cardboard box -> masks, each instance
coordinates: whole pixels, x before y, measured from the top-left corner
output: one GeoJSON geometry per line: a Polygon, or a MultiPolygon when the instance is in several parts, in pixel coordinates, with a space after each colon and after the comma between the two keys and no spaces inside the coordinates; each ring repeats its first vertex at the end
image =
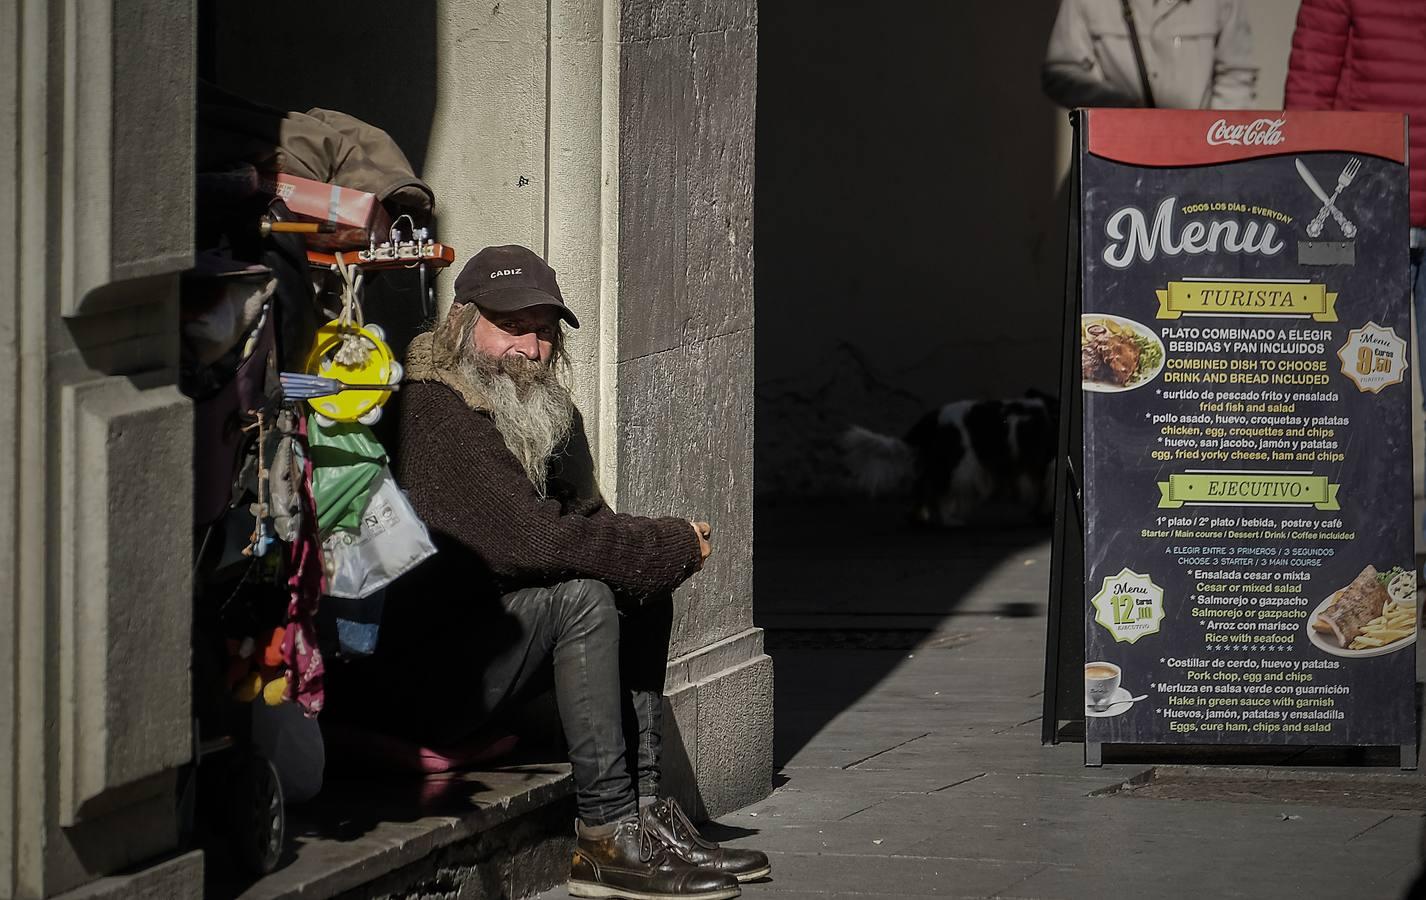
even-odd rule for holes
{"type": "MultiPolygon", "coordinates": [[[[341,228],[359,228],[376,235],[378,242],[386,240],[391,223],[390,218],[374,194],[288,174],[279,174],[263,180],[262,189],[284,202],[297,221],[329,222],[341,228]]],[[[309,248],[328,251],[364,248],[368,242],[354,242],[338,234],[307,234],[309,248]]]]}

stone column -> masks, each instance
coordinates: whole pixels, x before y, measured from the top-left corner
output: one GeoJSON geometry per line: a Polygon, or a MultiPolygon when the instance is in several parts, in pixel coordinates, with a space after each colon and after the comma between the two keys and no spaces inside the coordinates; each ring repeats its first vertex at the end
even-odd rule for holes
{"type": "MultiPolygon", "coordinates": [[[[191,406],[177,391],[178,272],[191,265],[193,166],[193,23],[190,5],[172,0],[109,0],[81,5],[21,0],[0,7],[0,131],[0,199],[6,212],[0,219],[0,421],[0,678],[10,695],[0,711],[0,897],[48,898],[173,850],[177,843],[177,769],[191,759],[190,666],[191,406]]],[[[122,896],[200,896],[202,859],[195,852],[123,882],[122,896]]]]}
{"type": "Polygon", "coordinates": [[[753,361],[753,160],[757,57],[757,0],[706,0],[672,4],[647,0],[622,0],[619,19],[618,304],[616,359],[617,497],[621,511],[682,514],[712,523],[714,552],[704,571],[679,592],[668,691],[672,713],[665,749],[671,782],[689,807],[714,816],[762,798],[770,791],[772,756],[772,666],[752,617],[753,361]]]}

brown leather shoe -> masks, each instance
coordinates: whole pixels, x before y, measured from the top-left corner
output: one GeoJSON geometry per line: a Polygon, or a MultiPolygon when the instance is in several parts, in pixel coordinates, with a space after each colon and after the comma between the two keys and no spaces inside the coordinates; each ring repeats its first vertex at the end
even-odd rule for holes
{"type": "Polygon", "coordinates": [[[641,816],[633,815],[618,822],[613,835],[600,839],[588,837],[580,830],[573,859],[568,889],[571,896],[583,898],[625,898],[629,900],[728,900],[741,894],[735,876],[694,866],[670,852],[656,836],[643,824],[641,816]]]}
{"type": "Polygon", "coordinates": [[[642,813],[647,829],[653,833],[674,853],[687,862],[696,866],[731,875],[740,883],[767,877],[772,869],[766,854],[754,850],[723,848],[702,836],[674,799],[659,799],[643,809],[642,813]]]}

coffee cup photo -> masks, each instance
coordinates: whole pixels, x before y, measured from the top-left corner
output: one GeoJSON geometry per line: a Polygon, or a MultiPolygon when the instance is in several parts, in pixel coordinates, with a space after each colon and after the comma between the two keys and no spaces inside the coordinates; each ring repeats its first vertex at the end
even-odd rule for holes
{"type": "Polygon", "coordinates": [[[1099,712],[1108,706],[1110,700],[1119,689],[1122,677],[1122,670],[1115,664],[1102,661],[1085,663],[1085,701],[1087,706],[1099,712]]]}

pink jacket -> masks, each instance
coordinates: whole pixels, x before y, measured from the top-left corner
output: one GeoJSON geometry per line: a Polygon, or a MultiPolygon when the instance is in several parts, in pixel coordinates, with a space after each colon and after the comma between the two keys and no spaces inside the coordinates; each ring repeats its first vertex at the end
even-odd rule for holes
{"type": "Polygon", "coordinates": [[[1426,3],[1421,0],[1301,0],[1285,89],[1285,108],[1289,109],[1353,110],[1406,112],[1409,116],[1411,224],[1426,227],[1426,3]]]}

